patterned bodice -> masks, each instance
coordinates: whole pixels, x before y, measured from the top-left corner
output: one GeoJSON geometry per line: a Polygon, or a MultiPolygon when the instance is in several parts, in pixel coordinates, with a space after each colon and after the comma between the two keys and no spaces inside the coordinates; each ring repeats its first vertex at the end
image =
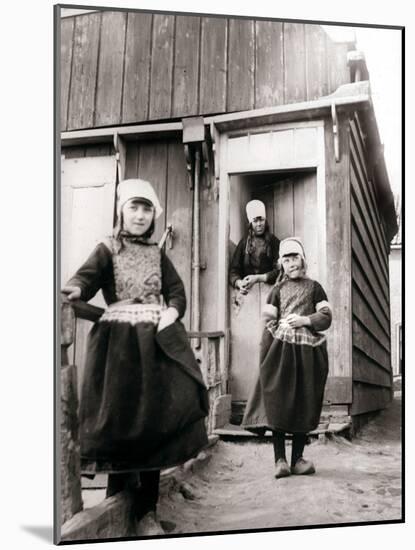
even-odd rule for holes
{"type": "Polygon", "coordinates": [[[113,261],[115,285],[117,300],[128,300],[132,299],[138,303],[147,304],[160,304],[161,288],[161,256],[160,249],[155,245],[150,245],[124,240],[124,245],[119,252],[113,255],[113,261]]]}
{"type": "Polygon", "coordinates": [[[266,323],[266,328],[272,335],[276,339],[296,345],[306,345],[314,347],[322,344],[326,339],[325,335],[317,332],[308,326],[304,326],[297,328],[292,328],[283,321],[289,314],[294,313],[304,316],[309,316],[315,312],[314,296],[315,284],[313,280],[305,278],[295,280],[287,280],[281,286],[279,292],[279,304],[275,304],[278,308],[278,320],[272,320],[266,323]]]}
{"type": "Polygon", "coordinates": [[[279,317],[283,318],[291,313],[295,313],[299,315],[312,315],[315,311],[315,304],[313,303],[314,285],[314,280],[303,278],[298,280],[288,280],[280,287],[280,294],[279,317]]]}

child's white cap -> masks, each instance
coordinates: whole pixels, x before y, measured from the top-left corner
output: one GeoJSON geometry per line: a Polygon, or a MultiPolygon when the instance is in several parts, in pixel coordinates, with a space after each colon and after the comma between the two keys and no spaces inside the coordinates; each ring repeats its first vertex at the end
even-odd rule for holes
{"type": "Polygon", "coordinates": [[[135,198],[144,199],[152,204],[155,210],[155,218],[158,218],[163,211],[158,198],[150,182],[140,179],[128,179],[120,182],[117,188],[117,214],[120,215],[123,205],[129,200],[135,198]]]}
{"type": "Polygon", "coordinates": [[[292,254],[297,254],[301,256],[305,261],[305,254],[304,247],[301,241],[298,237],[290,237],[285,239],[280,242],[279,251],[279,256],[280,260],[284,256],[292,254]]]}
{"type": "Polygon", "coordinates": [[[266,211],[265,206],[263,202],[258,200],[252,200],[246,204],[246,212],[248,220],[251,223],[255,218],[260,217],[266,218],[266,211]]]}

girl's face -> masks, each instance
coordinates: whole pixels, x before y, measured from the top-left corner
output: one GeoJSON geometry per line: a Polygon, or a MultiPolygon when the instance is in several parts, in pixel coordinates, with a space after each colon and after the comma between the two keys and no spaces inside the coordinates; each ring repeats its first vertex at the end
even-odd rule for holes
{"type": "Polygon", "coordinates": [[[148,203],[137,198],[133,198],[126,202],[122,208],[123,220],[123,229],[133,235],[137,236],[141,236],[147,232],[150,227],[154,217],[154,207],[148,203]]]}
{"type": "Polygon", "coordinates": [[[299,278],[303,276],[303,262],[302,257],[298,254],[292,254],[288,255],[282,257],[282,265],[284,272],[289,278],[294,279],[299,278]]]}
{"type": "Polygon", "coordinates": [[[264,217],[260,216],[259,216],[255,218],[251,222],[255,235],[259,236],[263,234],[265,230],[265,225],[266,221],[264,217]]]}

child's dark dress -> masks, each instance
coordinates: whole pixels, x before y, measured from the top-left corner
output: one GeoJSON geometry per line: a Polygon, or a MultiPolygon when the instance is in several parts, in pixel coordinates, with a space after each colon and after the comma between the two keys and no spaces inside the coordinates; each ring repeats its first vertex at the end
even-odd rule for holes
{"type": "Polygon", "coordinates": [[[109,307],[90,331],[79,412],[82,469],[83,473],[106,472],[111,473],[164,468],[182,463],[197,454],[208,443],[204,418],[208,412],[207,393],[200,370],[189,345],[185,329],[179,320],[157,333],[157,325],[160,317],[162,296],[167,306],[174,306],[182,317],[187,306],[183,284],[173,265],[157,245],[144,242],[140,239],[123,238],[121,250],[112,238],[98,245],[86,262],[67,284],[81,287],[81,300],[89,301],[100,288],[109,307]]]}
{"type": "Polygon", "coordinates": [[[307,278],[285,280],[272,290],[267,301],[278,309],[277,320],[268,321],[264,329],[261,344],[259,373],[248,402],[242,424],[248,430],[261,434],[267,429],[292,433],[306,433],[316,428],[319,422],[328,370],[328,360],[325,336],[316,330],[326,330],[331,324],[331,315],[327,302],[327,296],[319,283],[307,278]],[[292,328],[278,322],[292,313],[310,317],[311,327],[292,328]]]}

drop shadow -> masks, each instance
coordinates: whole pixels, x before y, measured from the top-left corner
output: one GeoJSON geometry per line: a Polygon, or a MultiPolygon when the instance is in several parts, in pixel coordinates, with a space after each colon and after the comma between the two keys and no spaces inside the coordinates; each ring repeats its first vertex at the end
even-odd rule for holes
{"type": "Polygon", "coordinates": [[[43,526],[21,525],[21,529],[27,532],[44,541],[48,542],[53,543],[53,526],[43,526]]]}

